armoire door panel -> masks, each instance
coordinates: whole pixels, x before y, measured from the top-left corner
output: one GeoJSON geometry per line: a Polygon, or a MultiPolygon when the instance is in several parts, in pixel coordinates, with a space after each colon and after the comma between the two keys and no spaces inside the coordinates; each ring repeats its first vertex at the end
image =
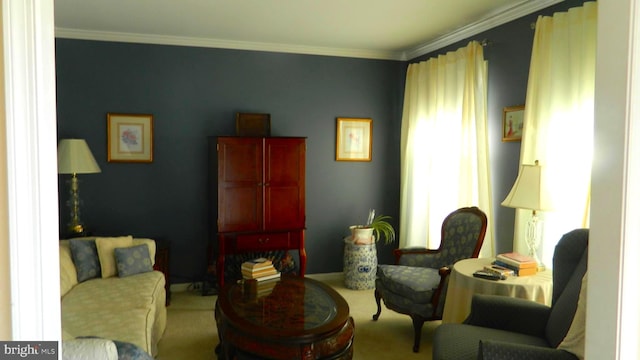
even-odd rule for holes
{"type": "Polygon", "coordinates": [[[265,204],[265,229],[270,230],[277,230],[297,228],[304,228],[305,220],[305,190],[304,186],[305,180],[305,140],[298,138],[271,138],[266,140],[265,145],[266,154],[265,159],[265,194],[264,198],[265,204]]]}
{"type": "Polygon", "coordinates": [[[299,196],[299,187],[280,187],[276,188],[270,187],[265,187],[265,227],[269,230],[279,230],[300,228],[304,228],[304,211],[303,204],[299,196]]]}
{"type": "Polygon", "coordinates": [[[231,138],[220,142],[218,153],[219,159],[218,164],[219,168],[218,170],[219,180],[224,183],[231,182],[251,182],[258,183],[262,182],[263,177],[262,158],[262,144],[253,139],[231,138]]]}
{"type": "Polygon", "coordinates": [[[269,163],[265,166],[265,182],[272,182],[297,183],[300,181],[299,175],[300,173],[299,169],[300,167],[299,160],[295,159],[290,159],[282,161],[274,161],[273,159],[269,159],[269,163]]]}
{"type": "Polygon", "coordinates": [[[263,229],[263,195],[262,142],[254,138],[225,138],[218,141],[218,231],[224,232],[231,231],[257,231],[263,229]]]}
{"type": "Polygon", "coordinates": [[[297,139],[269,139],[266,141],[265,172],[265,182],[270,184],[279,183],[301,183],[304,179],[304,142],[297,139]]]}
{"type": "Polygon", "coordinates": [[[219,196],[219,222],[219,231],[258,231],[263,228],[262,213],[262,192],[261,187],[254,186],[242,187],[227,187],[219,196]]]}

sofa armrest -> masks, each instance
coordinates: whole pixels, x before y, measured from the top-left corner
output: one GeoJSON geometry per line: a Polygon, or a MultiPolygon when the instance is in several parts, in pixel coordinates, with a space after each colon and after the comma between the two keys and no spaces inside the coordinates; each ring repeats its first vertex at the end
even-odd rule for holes
{"type": "Polygon", "coordinates": [[[149,254],[151,258],[151,262],[152,266],[155,265],[156,245],[156,244],[155,240],[147,238],[134,238],[133,241],[133,245],[135,246],[139,245],[144,244],[148,245],[149,249],[149,254]]]}
{"type": "Polygon", "coordinates": [[[478,360],[509,360],[532,359],[565,360],[578,360],[576,356],[566,351],[553,348],[546,348],[537,346],[517,344],[487,340],[481,340],[479,344],[478,360]]]}
{"type": "Polygon", "coordinates": [[[105,339],[95,338],[81,338],[79,339],[67,340],[63,341],[61,350],[63,359],[68,360],[84,360],[88,359],[99,360],[118,360],[118,353],[116,345],[113,341],[105,339]]]}
{"type": "Polygon", "coordinates": [[[545,337],[545,329],[551,308],[530,300],[505,296],[491,295],[475,294],[472,299],[470,314],[464,322],[466,324],[492,328],[515,332],[540,337],[545,337]]]}

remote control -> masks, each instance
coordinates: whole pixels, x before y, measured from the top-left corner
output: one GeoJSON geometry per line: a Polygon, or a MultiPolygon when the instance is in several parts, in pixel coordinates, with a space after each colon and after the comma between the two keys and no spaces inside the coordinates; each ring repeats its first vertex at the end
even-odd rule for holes
{"type": "Polygon", "coordinates": [[[475,277],[481,278],[495,281],[507,278],[505,276],[486,271],[477,271],[473,273],[474,278],[475,277]]]}

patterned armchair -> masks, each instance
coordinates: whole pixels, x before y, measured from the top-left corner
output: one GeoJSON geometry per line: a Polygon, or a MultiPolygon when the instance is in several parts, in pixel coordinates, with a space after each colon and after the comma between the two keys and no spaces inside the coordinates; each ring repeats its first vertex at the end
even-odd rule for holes
{"type": "Polygon", "coordinates": [[[555,247],[553,262],[553,294],[551,307],[528,300],[504,296],[476,294],[473,298],[469,317],[461,324],[443,324],[436,329],[433,342],[433,360],[519,359],[555,359],[578,360],[574,353],[580,353],[580,346],[584,347],[584,334],[580,334],[580,329],[571,326],[580,303],[584,312],[584,302],[580,300],[585,275],[587,270],[588,236],[588,229],[576,229],[564,235],[555,247]]]}
{"type": "Polygon", "coordinates": [[[487,225],[487,217],[478,207],[465,207],[457,210],[448,215],[443,222],[441,232],[441,243],[439,248],[435,250],[417,248],[395,249],[396,265],[378,265],[376,282],[375,295],[377,306],[377,313],[373,315],[373,320],[378,320],[381,312],[381,298],[388,309],[408,315],[412,318],[414,329],[414,342],[413,351],[418,353],[420,343],[422,326],[426,320],[440,320],[442,317],[449,275],[453,264],[458,261],[467,258],[477,257],[485,236],[487,225]]]}

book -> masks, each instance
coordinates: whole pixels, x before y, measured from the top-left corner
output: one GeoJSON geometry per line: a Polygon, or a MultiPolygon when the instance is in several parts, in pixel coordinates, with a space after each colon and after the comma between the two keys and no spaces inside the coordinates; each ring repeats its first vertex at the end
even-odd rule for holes
{"type": "Polygon", "coordinates": [[[270,265],[266,267],[251,269],[243,268],[240,270],[244,273],[251,274],[256,274],[273,272],[275,269],[276,268],[272,265],[270,265]]]}
{"type": "Polygon", "coordinates": [[[520,269],[516,272],[517,276],[528,276],[537,274],[537,267],[533,267],[535,268],[526,268],[520,269]]]}
{"type": "Polygon", "coordinates": [[[274,279],[278,279],[280,278],[280,274],[278,271],[277,273],[270,275],[263,276],[255,278],[252,279],[256,280],[260,285],[260,281],[261,282],[274,279]]]}
{"type": "Polygon", "coordinates": [[[242,269],[241,272],[243,276],[243,278],[248,279],[260,277],[270,275],[277,273],[277,270],[272,266],[263,270],[253,271],[242,269]]]}
{"type": "Polygon", "coordinates": [[[503,267],[513,270],[515,274],[515,276],[522,276],[535,275],[537,272],[537,267],[525,268],[519,268],[516,266],[501,262],[500,260],[495,260],[492,265],[497,265],[503,267]]]}
{"type": "Polygon", "coordinates": [[[241,272],[248,274],[255,274],[269,272],[273,271],[273,269],[275,269],[273,265],[271,265],[267,266],[258,268],[251,269],[245,268],[241,268],[241,272]]]}
{"type": "Polygon", "coordinates": [[[271,260],[261,257],[262,258],[257,258],[249,260],[243,262],[243,265],[254,266],[262,265],[267,264],[272,264],[271,260]]]}
{"type": "Polygon", "coordinates": [[[524,263],[535,262],[535,259],[532,257],[515,252],[509,252],[511,253],[507,253],[499,254],[505,257],[521,263],[524,263]]]}
{"type": "Polygon", "coordinates": [[[527,268],[537,268],[537,262],[531,257],[523,255],[518,253],[513,252],[509,253],[498,254],[495,259],[504,263],[509,264],[516,267],[520,269],[527,268]]]}
{"type": "Polygon", "coordinates": [[[507,267],[502,266],[495,264],[491,264],[493,265],[485,265],[483,270],[489,272],[497,274],[503,276],[515,276],[515,271],[507,267]]]}
{"type": "Polygon", "coordinates": [[[272,261],[265,258],[258,258],[256,259],[255,259],[243,262],[241,266],[241,269],[245,270],[244,269],[252,271],[256,271],[266,269],[272,267],[273,267],[272,261]]]}

